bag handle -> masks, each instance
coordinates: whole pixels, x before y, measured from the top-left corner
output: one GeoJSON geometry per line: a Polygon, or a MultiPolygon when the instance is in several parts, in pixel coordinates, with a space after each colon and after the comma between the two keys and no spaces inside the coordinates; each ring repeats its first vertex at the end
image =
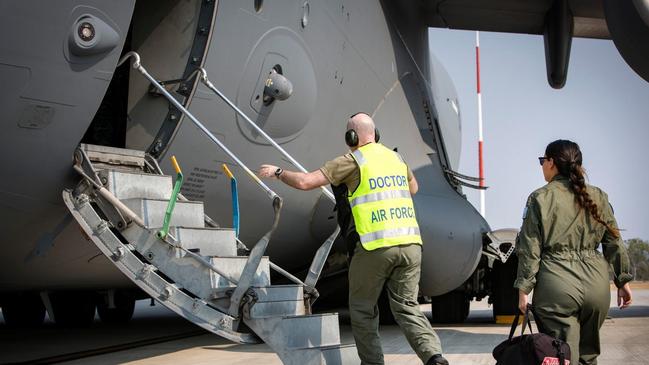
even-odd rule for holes
{"type": "Polygon", "coordinates": [[[565,357],[565,353],[563,351],[561,344],[561,342],[556,339],[552,342],[553,347],[555,347],[557,351],[559,360],[559,365],[565,365],[565,361],[566,361],[565,357]]]}
{"type": "MultiPolygon", "coordinates": [[[[533,333],[531,322],[530,315],[532,311],[532,305],[528,304],[525,311],[524,316],[523,322],[521,330],[521,337],[524,333],[526,325],[528,326],[531,334],[533,333]]],[[[520,311],[517,311],[513,322],[510,330],[509,339],[510,340],[512,339],[519,321],[520,311]]]]}
{"type": "MultiPolygon", "coordinates": [[[[531,304],[527,304],[526,310],[524,314],[523,322],[521,330],[521,336],[523,336],[525,330],[525,326],[528,325],[531,335],[533,332],[531,322],[531,316],[534,315],[534,309],[531,304]]],[[[561,346],[561,342],[555,339],[552,344],[557,350],[559,362],[560,365],[565,365],[566,360],[565,355],[561,346]]],[[[509,338],[510,342],[515,332],[516,326],[517,328],[519,318],[521,313],[517,311],[515,318],[510,330],[509,338]]],[[[539,319],[535,317],[538,330],[540,324],[539,319]]]]}

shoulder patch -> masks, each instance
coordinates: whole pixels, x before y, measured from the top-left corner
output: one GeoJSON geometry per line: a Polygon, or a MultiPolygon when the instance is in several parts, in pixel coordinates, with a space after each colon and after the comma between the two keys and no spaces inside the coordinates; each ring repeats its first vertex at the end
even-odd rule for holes
{"type": "Polygon", "coordinates": [[[527,217],[529,209],[529,208],[532,204],[532,201],[534,193],[533,193],[529,195],[526,201],[526,203],[523,211],[522,218],[523,220],[527,217]]]}

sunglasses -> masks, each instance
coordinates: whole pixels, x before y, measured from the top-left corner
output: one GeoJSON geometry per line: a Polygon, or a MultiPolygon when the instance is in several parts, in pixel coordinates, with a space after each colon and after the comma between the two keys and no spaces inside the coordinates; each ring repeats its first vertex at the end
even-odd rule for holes
{"type": "Polygon", "coordinates": [[[551,158],[547,157],[538,157],[539,163],[542,167],[543,165],[545,160],[549,160],[551,158]]]}

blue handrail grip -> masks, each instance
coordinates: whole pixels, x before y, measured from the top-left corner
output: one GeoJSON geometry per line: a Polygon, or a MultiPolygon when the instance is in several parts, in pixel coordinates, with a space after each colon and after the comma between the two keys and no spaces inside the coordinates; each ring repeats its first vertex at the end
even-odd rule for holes
{"type": "Polygon", "coordinates": [[[233,228],[235,231],[235,235],[238,239],[240,230],[240,221],[238,193],[237,181],[235,178],[231,178],[231,187],[232,201],[233,223],[233,228]]]}

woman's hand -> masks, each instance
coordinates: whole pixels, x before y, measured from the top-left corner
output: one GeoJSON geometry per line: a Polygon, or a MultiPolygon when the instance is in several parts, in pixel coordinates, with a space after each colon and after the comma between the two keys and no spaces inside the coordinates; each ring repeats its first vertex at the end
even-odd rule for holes
{"type": "Polygon", "coordinates": [[[629,283],[626,283],[622,288],[618,288],[617,301],[617,303],[620,309],[622,309],[626,308],[632,304],[632,291],[631,291],[629,283]]]}
{"type": "Polygon", "coordinates": [[[528,301],[528,294],[524,293],[523,291],[519,290],[519,294],[518,307],[521,313],[523,314],[526,312],[528,301]]]}

